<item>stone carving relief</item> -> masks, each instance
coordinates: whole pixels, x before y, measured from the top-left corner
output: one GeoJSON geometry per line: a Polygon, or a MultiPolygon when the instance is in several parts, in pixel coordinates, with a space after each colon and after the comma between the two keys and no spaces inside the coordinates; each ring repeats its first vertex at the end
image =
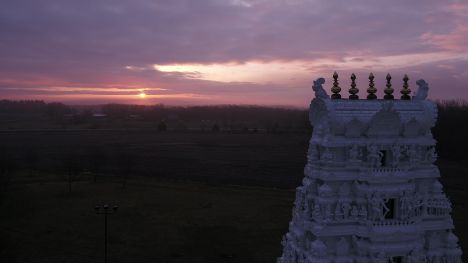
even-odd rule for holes
{"type": "Polygon", "coordinates": [[[426,206],[427,215],[432,216],[445,216],[449,215],[452,209],[452,207],[451,203],[448,199],[447,197],[443,196],[438,198],[434,198],[427,200],[427,208],[426,206]]]}

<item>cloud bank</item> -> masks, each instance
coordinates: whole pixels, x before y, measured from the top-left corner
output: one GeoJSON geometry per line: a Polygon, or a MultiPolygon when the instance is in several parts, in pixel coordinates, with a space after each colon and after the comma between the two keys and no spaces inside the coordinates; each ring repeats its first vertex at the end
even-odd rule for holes
{"type": "Polygon", "coordinates": [[[433,0],[395,1],[245,0],[185,0],[163,1],[137,0],[42,0],[3,0],[0,12],[0,94],[3,98],[59,100],[71,103],[99,103],[112,102],[186,104],[246,104],[306,106],[312,96],[310,86],[313,79],[323,76],[329,80],[334,70],[340,74],[342,89],[348,90],[350,73],[355,72],[358,76],[358,87],[364,97],[369,72],[374,72],[378,89],[384,89],[385,73],[390,72],[394,77],[394,85],[397,90],[404,73],[409,73],[412,82],[425,77],[431,88],[431,97],[441,99],[468,98],[466,86],[468,79],[468,4],[462,1],[437,1],[433,0]],[[142,90],[149,96],[143,101],[137,96],[142,90]]]}

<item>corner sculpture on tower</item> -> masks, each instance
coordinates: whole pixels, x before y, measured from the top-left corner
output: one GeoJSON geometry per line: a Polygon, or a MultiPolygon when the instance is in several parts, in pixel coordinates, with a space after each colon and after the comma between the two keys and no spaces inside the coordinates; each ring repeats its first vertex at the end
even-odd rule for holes
{"type": "Polygon", "coordinates": [[[431,262],[460,263],[462,252],[458,245],[458,240],[453,232],[454,226],[451,217],[451,205],[439,180],[440,174],[436,164],[435,142],[430,129],[436,124],[437,106],[427,99],[428,85],[424,80],[417,80],[418,90],[415,96],[410,97],[409,78],[404,76],[400,100],[394,98],[390,74],[386,76],[385,95],[383,99],[377,99],[373,73],[369,77],[368,95],[366,99],[358,99],[354,73],[352,77],[349,99],[343,99],[339,93],[338,76],[335,72],[331,97],[322,86],[326,82],[322,77],[314,81],[313,88],[315,96],[310,105],[309,117],[313,130],[308,152],[302,185],[296,188],[296,198],[288,233],[282,238],[283,253],[276,263],[351,263],[355,262],[408,263],[431,262]]]}

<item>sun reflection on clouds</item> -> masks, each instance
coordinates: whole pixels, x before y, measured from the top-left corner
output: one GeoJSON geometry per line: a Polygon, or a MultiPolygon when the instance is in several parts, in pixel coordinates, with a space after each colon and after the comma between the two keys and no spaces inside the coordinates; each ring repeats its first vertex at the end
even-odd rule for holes
{"type": "Polygon", "coordinates": [[[418,53],[402,55],[382,56],[378,56],[370,54],[364,54],[361,56],[345,56],[338,59],[334,57],[327,57],[311,60],[279,61],[267,62],[251,61],[244,63],[193,64],[156,64],[152,65],[153,69],[162,72],[170,74],[176,73],[185,78],[207,80],[221,82],[236,82],[269,83],[286,84],[292,80],[303,79],[310,79],[311,74],[316,74],[330,71],[331,70],[357,70],[361,69],[370,70],[388,70],[450,60],[468,60],[468,53],[462,53],[456,54],[448,52],[431,52],[429,53],[418,53]]]}
{"type": "Polygon", "coordinates": [[[234,63],[214,64],[172,64],[162,65],[154,64],[153,68],[161,72],[170,73],[180,73],[187,77],[222,82],[255,82],[259,83],[273,81],[281,81],[297,74],[306,73],[307,71],[307,63],[301,62],[260,62],[252,61],[246,63],[238,64],[234,63]]]}

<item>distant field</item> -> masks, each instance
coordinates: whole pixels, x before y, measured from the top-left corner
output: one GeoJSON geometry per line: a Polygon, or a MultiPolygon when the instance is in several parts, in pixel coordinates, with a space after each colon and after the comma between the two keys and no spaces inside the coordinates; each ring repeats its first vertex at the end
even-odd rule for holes
{"type": "Polygon", "coordinates": [[[23,165],[22,155],[24,151],[34,151],[37,155],[37,169],[55,172],[63,168],[63,156],[71,152],[78,153],[84,163],[87,153],[98,148],[105,153],[103,172],[113,176],[119,172],[116,163],[120,154],[131,154],[135,160],[132,168],[134,174],[155,177],[161,177],[178,180],[183,179],[213,183],[268,186],[284,188],[293,188],[300,183],[308,146],[309,134],[302,133],[280,134],[249,134],[213,133],[209,132],[201,133],[188,133],[144,131],[94,131],[90,131],[6,132],[0,133],[0,146],[4,147],[8,153],[18,159],[19,166],[23,165]]]}
{"type": "MultiPolygon", "coordinates": [[[[36,168],[30,172],[23,164],[11,180],[4,203],[0,205],[0,262],[103,262],[103,217],[94,213],[94,205],[100,201],[117,201],[120,207],[118,214],[110,216],[110,262],[273,262],[281,253],[281,237],[286,232],[294,199],[294,188],[301,183],[310,134],[239,134],[217,133],[164,133],[137,131],[116,131],[58,132],[20,132],[0,134],[0,144],[20,163],[22,148],[40,153],[36,168]],[[90,175],[83,175],[74,183],[70,195],[65,181],[61,156],[71,151],[85,153],[97,145],[106,152],[106,165],[94,184],[90,175]],[[114,160],[119,153],[133,153],[136,162],[124,190],[114,160]]],[[[465,225],[468,213],[468,170],[465,163],[442,160],[440,164],[443,184],[454,205],[454,218],[457,234],[465,251],[468,251],[468,229],[465,225]]]]}

